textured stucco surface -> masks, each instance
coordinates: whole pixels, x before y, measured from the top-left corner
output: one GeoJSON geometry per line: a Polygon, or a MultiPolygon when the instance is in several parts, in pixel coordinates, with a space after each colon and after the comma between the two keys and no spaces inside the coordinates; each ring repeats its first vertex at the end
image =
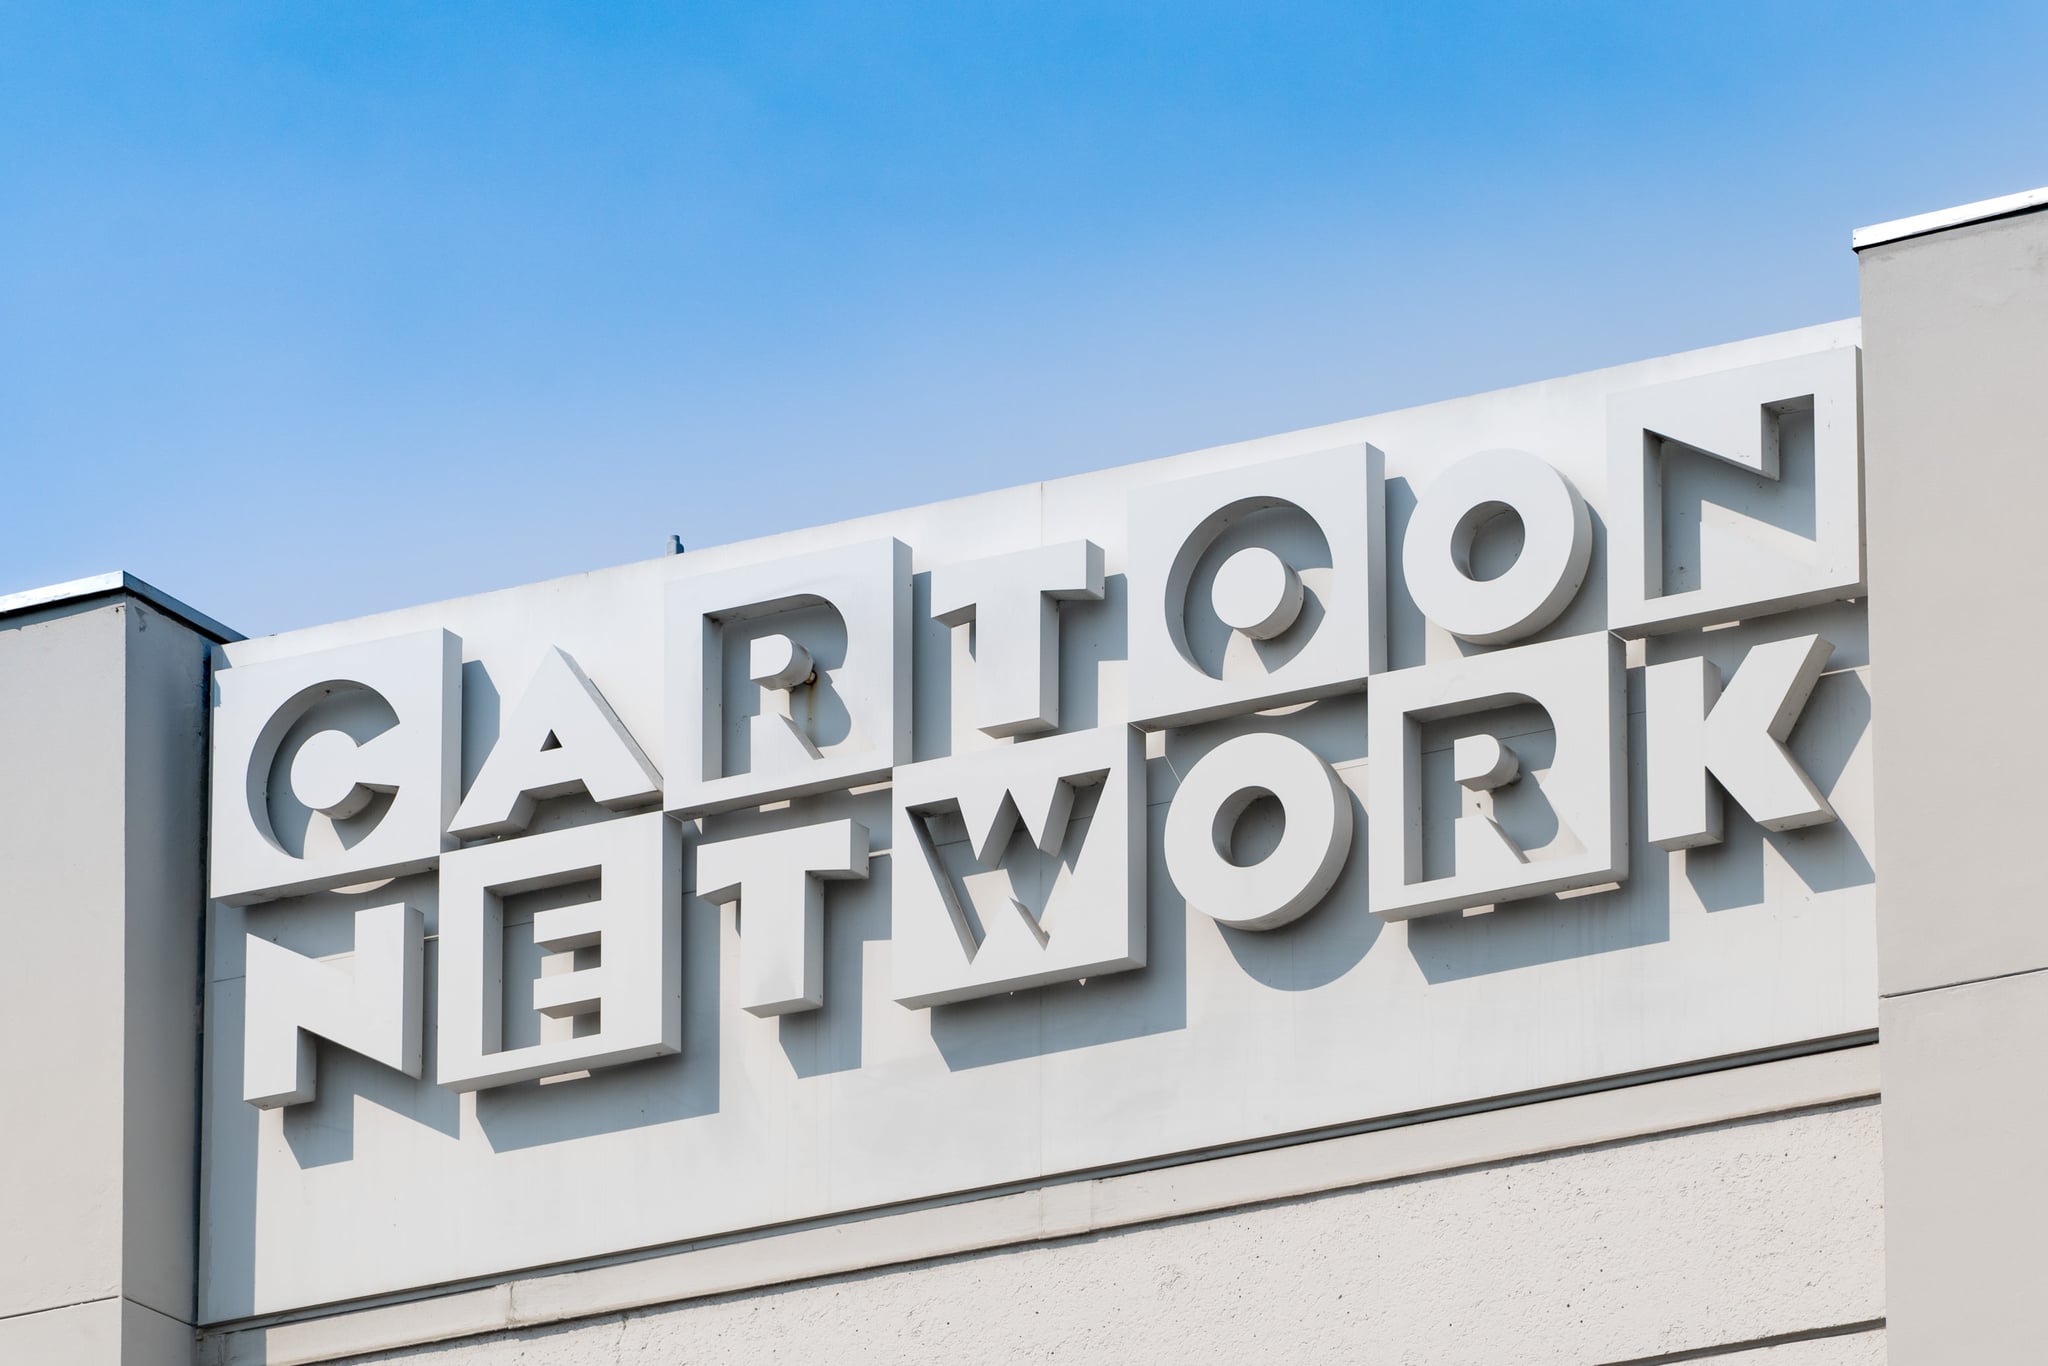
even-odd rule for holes
{"type": "Polygon", "coordinates": [[[1887,1366],[1885,1329],[1879,1328],[1869,1331],[1781,1344],[1715,1356],[1712,1360],[1724,1366],[1887,1366]]]}
{"type": "MultiPolygon", "coordinates": [[[[451,1366],[534,1366],[538,1363],[946,1360],[950,1362],[1268,1360],[1429,1363],[1433,1366],[1625,1362],[1878,1320],[1884,1315],[1878,1106],[1861,1104],[1636,1141],[1105,1235],[360,1358],[451,1366]]],[[[1736,1358],[1763,1366],[1862,1366],[1882,1360],[1882,1333],[1862,1333],[1745,1351],[1736,1358]]]]}

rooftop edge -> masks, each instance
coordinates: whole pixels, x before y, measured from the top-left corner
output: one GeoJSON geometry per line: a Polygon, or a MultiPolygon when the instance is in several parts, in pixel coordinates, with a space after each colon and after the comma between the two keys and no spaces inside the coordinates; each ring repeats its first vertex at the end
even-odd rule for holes
{"type": "Polygon", "coordinates": [[[35,610],[102,597],[125,594],[148,604],[218,642],[240,641],[246,637],[131,574],[118,571],[0,596],[0,619],[35,610]]]}
{"type": "Polygon", "coordinates": [[[1858,251],[1886,243],[1983,221],[1987,221],[2048,207],[2048,186],[1952,207],[1855,229],[1852,233],[1852,250],[1858,251]]]}

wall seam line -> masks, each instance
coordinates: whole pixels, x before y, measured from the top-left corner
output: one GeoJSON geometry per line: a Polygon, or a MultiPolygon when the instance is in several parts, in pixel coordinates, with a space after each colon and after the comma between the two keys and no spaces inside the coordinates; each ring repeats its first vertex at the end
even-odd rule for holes
{"type": "Polygon", "coordinates": [[[2048,965],[2039,966],[1936,984],[1894,992],[1879,992],[1880,1001],[1900,1000],[1908,997],[2007,980],[2022,977],[2048,973],[2048,965]]]}
{"type": "Polygon", "coordinates": [[[124,1295],[113,1297],[121,1300],[123,1304],[130,1305],[192,1331],[197,1332],[196,1325],[176,1315],[167,1313],[139,1300],[124,1295]]]}
{"type": "Polygon", "coordinates": [[[1683,1350],[1645,1357],[1636,1357],[1603,1363],[1602,1366],[1677,1366],[1681,1363],[1702,1361],[1781,1346],[1884,1331],[1887,1319],[1879,1318],[1771,1335],[1736,1342],[1683,1350]]]}
{"type": "Polygon", "coordinates": [[[121,1294],[115,1293],[49,1306],[0,1314],[0,1322],[31,1317],[73,1308],[82,1307],[125,1298],[121,1294]]]}

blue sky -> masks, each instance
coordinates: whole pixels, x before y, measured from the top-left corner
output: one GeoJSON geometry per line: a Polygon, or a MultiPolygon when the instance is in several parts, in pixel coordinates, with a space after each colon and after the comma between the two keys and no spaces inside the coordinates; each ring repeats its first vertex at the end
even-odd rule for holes
{"type": "Polygon", "coordinates": [[[1199,447],[1855,314],[1851,227],[2048,183],[2048,5],[1587,4],[115,4],[21,2],[0,7],[0,593],[124,567],[252,635],[648,557],[674,532],[698,546],[1199,447]]]}

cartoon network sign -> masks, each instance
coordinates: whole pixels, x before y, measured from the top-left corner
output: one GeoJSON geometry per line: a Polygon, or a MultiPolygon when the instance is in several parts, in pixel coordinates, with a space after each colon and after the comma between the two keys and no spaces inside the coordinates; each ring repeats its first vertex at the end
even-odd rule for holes
{"type": "Polygon", "coordinates": [[[225,1316],[679,1239],[1852,1033],[1863,1021],[1868,862],[1853,831],[1791,837],[1860,820],[1863,638],[1858,356],[1851,329],[1821,330],[1278,440],[223,649],[215,677],[211,873],[216,919],[215,1051],[208,1304],[225,1316]],[[446,1183],[513,1201],[480,1230],[357,1266],[258,1266],[254,1233],[295,1208],[267,1247],[336,1234],[388,1199],[446,1204],[446,1183]],[[522,1217],[510,1192],[626,1161],[637,1205],[577,1219],[522,1217]],[[331,1150],[332,1123],[293,1127],[291,1114],[323,1107],[328,1069],[409,1129],[331,1150]],[[279,1115],[254,1128],[222,1107],[235,1098],[279,1115]]]}

